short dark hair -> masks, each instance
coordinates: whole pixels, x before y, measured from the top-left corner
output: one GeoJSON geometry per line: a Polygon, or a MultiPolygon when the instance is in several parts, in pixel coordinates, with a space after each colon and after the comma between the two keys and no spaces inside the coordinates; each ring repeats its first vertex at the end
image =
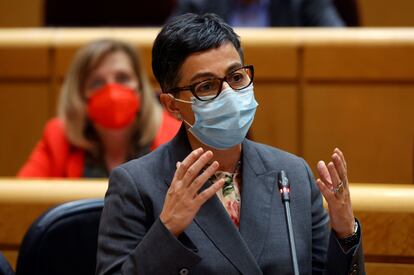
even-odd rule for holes
{"type": "Polygon", "coordinates": [[[226,43],[231,42],[238,52],[243,63],[244,58],[239,37],[229,25],[224,22],[219,16],[212,14],[197,15],[197,14],[188,13],[183,15],[175,17],[165,25],[155,39],[152,51],[152,66],[153,72],[160,85],[163,92],[166,92],[176,86],[180,79],[180,72],[181,66],[187,57],[194,53],[199,52],[206,51],[213,48],[217,48],[226,43]]]}

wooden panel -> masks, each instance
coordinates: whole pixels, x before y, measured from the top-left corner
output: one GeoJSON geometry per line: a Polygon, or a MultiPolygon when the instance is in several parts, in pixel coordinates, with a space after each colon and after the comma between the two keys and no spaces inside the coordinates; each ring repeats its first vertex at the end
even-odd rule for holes
{"type": "Polygon", "coordinates": [[[298,133],[297,128],[297,114],[298,110],[297,99],[297,87],[293,84],[269,83],[255,82],[255,97],[259,105],[256,112],[255,119],[250,131],[250,137],[256,141],[280,148],[293,153],[297,153],[298,149],[297,138],[298,133]]]}
{"type": "MultiPolygon", "coordinates": [[[[277,78],[288,79],[292,79],[297,78],[298,68],[298,55],[297,51],[299,43],[297,37],[286,31],[278,32],[270,32],[274,35],[270,35],[269,29],[237,28],[236,32],[240,35],[245,53],[246,63],[255,64],[256,74],[259,79],[273,79],[277,78]]],[[[147,70],[149,76],[153,78],[151,64],[151,53],[153,42],[160,29],[158,28],[147,28],[143,29],[114,29],[112,37],[124,40],[129,42],[137,47],[142,55],[144,66],[147,70]]]]}
{"type": "Polygon", "coordinates": [[[304,114],[303,118],[304,128],[304,156],[313,169],[319,159],[328,159],[335,147],[342,148],[349,164],[349,172],[350,180],[355,182],[388,182],[413,183],[413,148],[414,126],[414,86],[398,84],[392,85],[333,84],[319,85],[307,85],[304,94],[304,114]]]}
{"type": "Polygon", "coordinates": [[[60,46],[55,48],[54,47],[55,66],[55,70],[54,75],[59,79],[63,79],[68,72],[71,62],[76,52],[80,46],[60,46]]]}
{"type": "MultiPolygon", "coordinates": [[[[256,88],[266,87],[257,95],[269,111],[263,112],[260,105],[252,133],[257,140],[276,146],[295,153],[302,153],[303,146],[320,154],[307,160],[314,166],[314,160],[327,157],[333,149],[326,146],[317,146],[318,141],[312,140],[297,144],[309,134],[312,138],[319,137],[311,128],[301,129],[301,118],[308,120],[308,114],[302,115],[301,104],[296,94],[285,92],[274,94],[272,85],[276,84],[283,89],[288,86],[297,87],[304,83],[311,83],[315,87],[332,87],[336,85],[343,91],[347,90],[346,102],[355,108],[351,113],[346,105],[342,107],[341,122],[342,128],[335,130],[335,140],[326,143],[330,147],[340,145],[352,154],[351,160],[357,172],[351,170],[351,175],[356,175],[355,180],[373,179],[377,181],[400,182],[413,181],[413,136],[411,130],[412,120],[406,120],[408,126],[403,130],[404,138],[397,146],[390,139],[390,134],[383,135],[381,131],[383,121],[389,129],[384,132],[399,131],[399,116],[413,116],[407,110],[411,97],[404,96],[401,100],[391,100],[391,109],[385,104],[386,100],[373,96],[374,105],[378,107],[375,114],[363,111],[367,106],[371,107],[371,95],[357,91],[377,90],[382,82],[389,94],[401,94],[397,90],[409,91],[409,84],[414,82],[414,65],[410,61],[414,56],[414,32],[409,29],[345,29],[341,30],[313,29],[284,29],[268,28],[266,29],[235,29],[241,37],[246,54],[246,63],[254,63],[256,70],[256,88]],[[401,160],[404,164],[403,172],[397,173],[391,170],[397,168],[397,161],[388,169],[382,168],[393,161],[389,153],[397,147],[396,152],[406,150],[401,160]],[[274,108],[286,100],[295,105],[295,114],[286,113],[283,107],[274,108]],[[361,167],[367,167],[381,171],[375,177],[367,176],[361,167]],[[361,139],[356,139],[355,128],[363,135],[361,139]],[[394,174],[391,178],[381,178],[384,173],[394,174]],[[358,89],[354,91],[353,80],[363,84],[357,85],[358,89]],[[391,121],[391,116],[397,116],[397,124],[391,121]],[[303,72],[305,79],[299,79],[297,75],[303,72]],[[349,119],[355,120],[357,116],[355,127],[349,119]],[[375,135],[368,135],[372,128],[375,135]],[[398,81],[404,84],[393,85],[398,81]],[[336,79],[342,82],[335,84],[336,79]],[[397,107],[401,102],[402,108],[397,107]],[[366,126],[362,123],[371,123],[366,126]]],[[[119,38],[128,41],[141,50],[147,72],[151,75],[151,49],[152,43],[159,29],[155,28],[135,29],[114,29],[49,29],[1,30],[0,35],[0,49],[4,50],[2,58],[8,62],[0,63],[0,78],[6,83],[12,78],[22,79],[35,77],[37,81],[52,81],[51,90],[48,100],[49,115],[54,114],[59,82],[65,74],[75,51],[81,46],[92,40],[105,37],[119,38]],[[48,69],[60,77],[47,78],[48,69]],[[41,54],[46,60],[32,49],[49,49],[41,54]],[[13,54],[21,59],[7,61],[13,54]],[[16,53],[23,52],[28,51],[27,56],[16,53]]],[[[322,126],[325,117],[321,115],[310,114],[312,125],[322,126]]],[[[327,101],[324,94],[321,99],[324,105],[327,101]]],[[[311,102],[318,104],[319,97],[311,102]]]]}
{"type": "Polygon", "coordinates": [[[257,80],[268,79],[288,79],[290,80],[297,79],[298,75],[298,62],[297,49],[292,46],[288,47],[284,46],[278,46],[277,44],[271,45],[245,45],[245,64],[253,64],[255,67],[255,77],[257,80]]]}
{"type": "MultiPolygon", "coordinates": [[[[151,53],[153,41],[158,33],[159,29],[155,28],[134,30],[122,29],[113,29],[109,32],[103,32],[97,29],[81,30],[72,29],[63,31],[57,31],[55,38],[55,44],[57,52],[57,74],[61,77],[64,75],[75,51],[80,47],[94,38],[110,37],[120,39],[128,42],[137,47],[142,57],[142,61],[148,75],[153,79],[151,64],[151,53]]],[[[272,79],[276,78],[289,79],[293,79],[297,77],[298,68],[297,67],[297,43],[288,43],[284,40],[280,39],[281,43],[257,43],[258,41],[249,37],[254,34],[247,29],[240,29],[243,39],[245,51],[246,63],[251,63],[255,65],[258,78],[265,79],[272,79]]],[[[267,34],[261,30],[256,31],[261,33],[261,38],[266,37],[267,34]]]]}
{"type": "Polygon", "coordinates": [[[51,42],[52,48],[54,52],[54,75],[58,77],[63,78],[66,74],[70,64],[75,53],[79,48],[88,43],[95,40],[113,36],[113,31],[110,29],[83,29],[70,28],[55,31],[51,42]]]}
{"type": "Polygon", "coordinates": [[[0,112],[0,119],[1,131],[6,134],[0,135],[0,176],[12,176],[16,174],[18,170],[28,157],[36,142],[40,139],[41,133],[45,123],[49,116],[49,107],[48,88],[47,84],[31,83],[23,84],[0,84],[0,101],[1,105],[0,112]]]}
{"type": "Polygon", "coordinates": [[[0,46],[0,78],[48,78],[50,73],[49,54],[49,50],[47,46],[24,47],[24,45],[17,46],[0,46]]]}
{"type": "Polygon", "coordinates": [[[245,58],[245,64],[254,64],[256,79],[258,80],[281,79],[290,80],[297,79],[298,75],[298,50],[300,46],[300,36],[297,36],[296,33],[286,29],[274,28],[236,28],[235,31],[240,36],[245,58]]]}
{"type": "Polygon", "coordinates": [[[130,29],[125,29],[115,29],[114,32],[113,38],[128,42],[135,47],[139,53],[141,57],[141,62],[142,62],[147,73],[153,80],[155,79],[152,74],[151,59],[152,61],[152,50],[153,42],[161,28],[152,28],[130,29]]]}
{"type": "Polygon", "coordinates": [[[115,30],[114,34],[114,38],[117,38],[130,43],[135,46],[141,58],[141,63],[147,74],[150,79],[150,81],[154,83],[158,86],[152,71],[152,50],[153,42],[161,28],[146,28],[144,29],[119,29],[115,30]]]}
{"type": "Polygon", "coordinates": [[[394,0],[391,2],[388,0],[358,0],[359,9],[362,23],[363,26],[370,26],[368,27],[377,26],[414,26],[414,18],[413,14],[414,6],[414,1],[410,0],[394,0]]]}
{"type": "Polygon", "coordinates": [[[38,27],[42,26],[43,22],[43,6],[44,0],[12,0],[14,1],[6,0],[0,0],[0,27],[38,27]]]}
{"type": "MultiPolygon", "coordinates": [[[[67,72],[75,54],[79,48],[80,48],[84,45],[73,45],[67,46],[61,45],[63,46],[59,46],[55,49],[56,51],[56,75],[59,79],[63,79],[67,72]]],[[[152,73],[151,60],[151,48],[140,48],[136,47],[138,53],[139,51],[141,58],[141,62],[148,76],[153,80],[156,80],[152,73]]]]}
{"type": "Polygon", "coordinates": [[[144,46],[137,46],[136,50],[141,58],[141,60],[140,60],[142,68],[144,68],[145,71],[151,82],[156,83],[154,84],[158,85],[158,82],[157,82],[152,70],[152,44],[150,47],[144,46]]]}
{"type": "Polygon", "coordinates": [[[53,41],[53,47],[56,52],[56,73],[58,77],[62,78],[66,73],[75,52],[81,47],[94,40],[108,38],[118,39],[129,42],[137,48],[142,55],[143,59],[142,61],[147,71],[148,75],[151,75],[151,53],[152,43],[156,35],[159,30],[155,28],[137,29],[95,29],[68,29],[56,31],[53,41]]]}
{"type": "Polygon", "coordinates": [[[364,251],[369,260],[370,259],[378,261],[390,259],[401,258],[400,260],[406,259],[414,264],[414,237],[412,233],[414,232],[414,213],[405,213],[393,212],[389,213],[381,212],[362,212],[356,211],[355,214],[361,221],[363,228],[363,237],[364,251]]]}
{"type": "Polygon", "coordinates": [[[335,45],[329,43],[318,45],[305,45],[304,52],[304,75],[306,79],[311,80],[378,80],[382,81],[387,80],[414,80],[414,63],[411,61],[414,60],[414,43],[392,43],[392,41],[385,45],[381,43],[358,44],[356,39],[353,45],[335,45]]]}
{"type": "Polygon", "coordinates": [[[40,203],[36,204],[32,202],[23,203],[25,202],[13,203],[6,203],[0,202],[0,217],[8,217],[5,219],[1,219],[0,226],[2,229],[0,232],[0,248],[5,247],[16,248],[20,244],[23,237],[25,233],[35,219],[38,217],[48,209],[52,207],[57,204],[40,203]]]}
{"type": "Polygon", "coordinates": [[[371,263],[369,262],[365,264],[366,270],[366,274],[371,275],[397,275],[395,274],[402,275],[410,275],[414,274],[414,264],[408,264],[386,263],[371,263]]]}

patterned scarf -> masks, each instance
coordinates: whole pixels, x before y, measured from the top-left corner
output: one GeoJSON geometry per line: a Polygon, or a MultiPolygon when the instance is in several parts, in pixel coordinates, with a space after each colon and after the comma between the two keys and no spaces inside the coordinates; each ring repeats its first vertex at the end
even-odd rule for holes
{"type": "Polygon", "coordinates": [[[234,224],[239,228],[240,220],[240,206],[241,208],[240,185],[241,180],[240,169],[241,164],[239,160],[234,172],[235,173],[231,173],[222,171],[218,171],[211,177],[212,183],[223,178],[226,180],[221,190],[216,193],[230,217],[234,224]]]}

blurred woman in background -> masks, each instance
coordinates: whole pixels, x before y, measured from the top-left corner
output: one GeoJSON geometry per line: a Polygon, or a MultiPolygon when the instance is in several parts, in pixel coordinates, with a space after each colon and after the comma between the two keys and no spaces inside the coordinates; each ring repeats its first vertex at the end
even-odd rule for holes
{"type": "Polygon", "coordinates": [[[131,45],[117,40],[100,40],[86,45],[78,51],[71,65],[61,90],[58,108],[58,117],[52,119],[47,123],[42,138],[35,147],[28,160],[18,173],[18,177],[63,177],[80,178],[107,177],[112,169],[128,160],[144,155],[170,139],[177,133],[181,123],[167,114],[162,108],[151,88],[145,73],[141,66],[137,54],[131,45]]]}

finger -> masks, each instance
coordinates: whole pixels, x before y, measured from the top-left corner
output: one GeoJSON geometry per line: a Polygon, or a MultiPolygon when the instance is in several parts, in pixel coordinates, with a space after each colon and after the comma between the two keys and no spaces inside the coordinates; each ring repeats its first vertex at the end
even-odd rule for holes
{"type": "Polygon", "coordinates": [[[203,150],[201,147],[197,149],[192,151],[178,166],[175,173],[174,178],[175,179],[181,180],[184,176],[187,171],[187,170],[200,156],[203,152],[203,150]]]}
{"type": "Polygon", "coordinates": [[[221,179],[217,181],[208,188],[206,189],[197,196],[196,197],[195,199],[199,206],[200,206],[203,204],[220,190],[224,184],[224,179],[221,179]]]}
{"type": "Polygon", "coordinates": [[[341,159],[343,164],[345,168],[345,170],[347,170],[347,166],[346,161],[344,155],[340,149],[339,148],[335,148],[334,151],[334,153],[337,153],[341,159]]]}
{"type": "Polygon", "coordinates": [[[219,167],[219,163],[216,161],[214,161],[206,170],[193,181],[190,187],[190,190],[189,190],[192,196],[196,195],[199,190],[212,175],[216,172],[219,167]]]}
{"type": "Polygon", "coordinates": [[[332,180],[332,184],[335,189],[341,182],[341,180],[338,174],[334,164],[333,162],[329,162],[327,166],[328,170],[332,180]]]}
{"type": "Polygon", "coordinates": [[[324,161],[319,161],[317,165],[317,170],[321,180],[330,188],[332,188],[332,180],[326,165],[324,161]]]}
{"type": "Polygon", "coordinates": [[[202,154],[187,170],[182,180],[184,184],[184,186],[187,186],[191,184],[195,178],[199,175],[201,170],[206,166],[211,159],[212,159],[213,155],[212,151],[207,151],[202,154]]]}
{"type": "Polygon", "coordinates": [[[316,182],[317,185],[320,191],[328,203],[332,200],[333,196],[333,193],[332,193],[330,188],[325,184],[324,183],[321,179],[317,179],[316,182]]]}
{"type": "Polygon", "coordinates": [[[347,174],[346,169],[342,160],[338,154],[336,153],[334,153],[332,157],[332,159],[341,182],[343,182],[346,186],[347,182],[347,174]]]}

